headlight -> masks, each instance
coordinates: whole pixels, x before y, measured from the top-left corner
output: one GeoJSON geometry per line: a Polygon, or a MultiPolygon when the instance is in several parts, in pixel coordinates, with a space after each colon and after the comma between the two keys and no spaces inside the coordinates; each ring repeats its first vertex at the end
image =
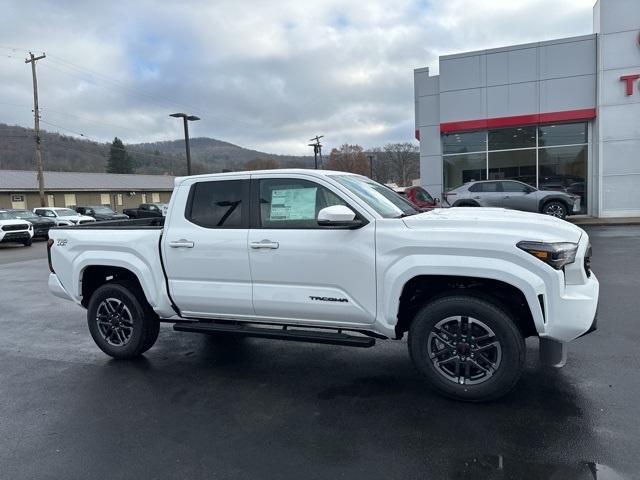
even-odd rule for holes
{"type": "Polygon", "coordinates": [[[568,242],[549,243],[525,241],[521,241],[516,246],[548,264],[558,271],[566,265],[574,262],[579,244],[568,242]]]}

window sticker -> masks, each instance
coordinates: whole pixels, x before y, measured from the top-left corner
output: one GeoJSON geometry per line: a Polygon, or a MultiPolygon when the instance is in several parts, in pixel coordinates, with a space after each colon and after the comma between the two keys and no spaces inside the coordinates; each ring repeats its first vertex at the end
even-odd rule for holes
{"type": "Polygon", "coordinates": [[[280,189],[272,191],[271,202],[270,221],[292,220],[310,220],[315,219],[316,205],[316,197],[317,187],[310,188],[280,189]]]}

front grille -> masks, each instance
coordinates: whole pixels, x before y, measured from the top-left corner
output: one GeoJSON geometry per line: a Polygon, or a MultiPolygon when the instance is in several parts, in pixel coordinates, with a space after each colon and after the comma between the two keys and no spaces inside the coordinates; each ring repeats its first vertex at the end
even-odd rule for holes
{"type": "Polygon", "coordinates": [[[5,234],[1,241],[5,242],[16,241],[20,241],[28,239],[30,236],[28,232],[11,232],[6,234],[5,234]]]}
{"type": "Polygon", "coordinates": [[[26,230],[30,229],[28,224],[15,224],[13,225],[6,225],[2,227],[3,232],[4,231],[15,231],[26,230]]]}
{"type": "Polygon", "coordinates": [[[584,269],[587,276],[588,277],[592,276],[591,275],[591,261],[592,249],[591,245],[589,245],[585,254],[584,261],[584,269]]]}

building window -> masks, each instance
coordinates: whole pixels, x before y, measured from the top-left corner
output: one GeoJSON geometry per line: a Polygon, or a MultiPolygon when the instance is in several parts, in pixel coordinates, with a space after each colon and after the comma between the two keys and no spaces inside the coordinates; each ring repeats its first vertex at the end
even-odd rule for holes
{"type": "Polygon", "coordinates": [[[12,194],[11,197],[11,208],[16,209],[25,209],[26,207],[25,196],[22,194],[12,194]]]}
{"type": "Polygon", "coordinates": [[[587,190],[588,122],[516,127],[460,133],[443,134],[442,138],[444,190],[449,190],[469,181],[485,179],[512,179],[520,181],[543,190],[559,190],[581,196],[582,214],[587,212],[587,190]]]}
{"type": "Polygon", "coordinates": [[[547,125],[539,127],[539,147],[568,145],[585,144],[587,143],[587,123],[578,123],[576,124],[567,124],[547,125]]]}
{"type": "Polygon", "coordinates": [[[117,201],[117,205],[120,206],[123,204],[123,195],[119,193],[116,197],[117,201]]]}
{"type": "Polygon", "coordinates": [[[76,195],[74,194],[64,194],[64,199],[65,207],[74,207],[77,205],[76,200],[76,195]]]}
{"type": "Polygon", "coordinates": [[[443,167],[444,177],[444,185],[446,190],[459,186],[467,182],[475,180],[486,180],[486,153],[475,153],[473,154],[448,155],[443,157],[444,163],[443,167]]]}
{"type": "Polygon", "coordinates": [[[538,184],[540,189],[545,190],[560,190],[580,196],[581,200],[581,213],[587,213],[586,204],[587,204],[586,189],[587,167],[587,145],[575,145],[571,146],[564,146],[541,148],[539,152],[539,175],[538,184]]]}
{"type": "Polygon", "coordinates": [[[488,132],[488,150],[505,150],[527,148],[536,148],[536,129],[535,125],[530,127],[524,127],[506,128],[490,130],[488,132]]]}
{"type": "Polygon", "coordinates": [[[152,202],[155,203],[159,203],[160,201],[160,197],[159,193],[155,193],[155,192],[151,194],[152,196],[152,202]]]}
{"type": "Polygon", "coordinates": [[[442,134],[443,150],[443,154],[455,154],[477,152],[482,152],[486,151],[486,131],[479,131],[475,132],[442,134]]]}
{"type": "Polygon", "coordinates": [[[53,194],[49,194],[48,196],[47,194],[47,206],[50,207],[55,207],[55,197],[53,194]]]}
{"type": "Polygon", "coordinates": [[[102,193],[101,195],[100,193],[100,201],[101,205],[108,206],[111,204],[110,196],[111,195],[107,193],[107,194],[102,193]]]}
{"type": "Polygon", "coordinates": [[[515,179],[529,184],[536,187],[536,150],[535,149],[517,150],[493,152],[489,152],[488,161],[489,170],[488,179],[515,179]]]}
{"type": "Polygon", "coordinates": [[[144,193],[141,193],[141,203],[147,203],[147,197],[146,193],[142,192],[144,193]]]}

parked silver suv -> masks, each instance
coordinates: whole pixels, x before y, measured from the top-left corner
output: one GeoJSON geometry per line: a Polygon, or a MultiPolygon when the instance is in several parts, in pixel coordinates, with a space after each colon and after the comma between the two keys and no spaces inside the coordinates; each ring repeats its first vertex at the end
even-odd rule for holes
{"type": "Polygon", "coordinates": [[[542,213],[564,219],[568,215],[577,214],[580,210],[580,197],[562,191],[544,190],[539,190],[527,184],[513,180],[490,180],[488,181],[472,181],[443,194],[446,201],[450,206],[457,207],[465,206],[470,207],[498,207],[526,211],[542,213]]]}

